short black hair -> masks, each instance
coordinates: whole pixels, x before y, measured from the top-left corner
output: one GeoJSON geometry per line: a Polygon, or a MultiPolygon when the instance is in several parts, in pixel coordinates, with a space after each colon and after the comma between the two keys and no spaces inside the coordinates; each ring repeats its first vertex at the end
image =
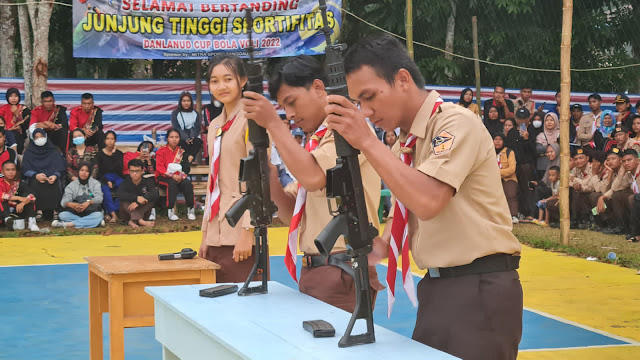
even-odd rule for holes
{"type": "Polygon", "coordinates": [[[45,98],[54,97],[53,93],[50,91],[46,90],[42,92],[40,98],[41,96],[41,100],[44,100],[45,98]]]}
{"type": "Polygon", "coordinates": [[[105,133],[105,140],[106,138],[109,134],[112,134],[114,136],[114,140],[117,140],[117,135],[114,130],[110,130],[105,133]]]}
{"type": "Polygon", "coordinates": [[[177,129],[173,128],[172,128],[168,130],[166,134],[166,138],[169,139],[167,138],[171,135],[170,134],[174,132],[177,133],[180,138],[181,138],[180,133],[177,129]]]}
{"type": "Polygon", "coordinates": [[[401,68],[408,71],[416,85],[419,89],[423,89],[425,85],[424,79],[418,67],[409,55],[404,45],[396,38],[389,35],[385,34],[383,35],[370,36],[358,42],[347,51],[344,60],[345,73],[348,74],[352,73],[366,65],[371,67],[376,73],[379,76],[392,86],[394,86],[395,76],[401,68]]]}
{"type": "Polygon", "coordinates": [[[507,89],[503,86],[499,84],[494,86],[494,92],[495,90],[495,89],[499,88],[503,88],[501,89],[505,90],[507,89]]]}
{"type": "Polygon", "coordinates": [[[631,155],[632,156],[635,158],[638,158],[638,152],[634,149],[628,149],[624,151],[623,156],[631,155]]]}
{"type": "Polygon", "coordinates": [[[81,99],[84,100],[93,100],[93,95],[90,93],[85,93],[81,95],[81,99]]]}
{"type": "Polygon", "coordinates": [[[528,89],[532,90],[532,87],[529,85],[524,85],[526,86],[522,86],[521,89],[521,90],[528,89]]]}
{"type": "Polygon", "coordinates": [[[592,98],[598,100],[598,101],[602,101],[602,100],[601,96],[597,93],[594,93],[588,96],[588,100],[591,100],[592,98]]]}
{"type": "Polygon", "coordinates": [[[79,128],[76,128],[70,132],[73,137],[73,133],[77,132],[75,131],[82,133],[83,136],[86,137],[86,134],[83,129],[79,128]]]}
{"type": "Polygon", "coordinates": [[[128,166],[127,164],[128,169],[131,169],[133,167],[139,167],[142,169],[144,168],[144,164],[142,160],[138,159],[133,159],[129,161],[128,166]]]}
{"type": "Polygon", "coordinates": [[[560,167],[558,166],[551,166],[548,170],[548,171],[552,171],[553,170],[559,173],[560,171],[560,167]]]}
{"type": "Polygon", "coordinates": [[[273,72],[269,79],[268,86],[269,94],[272,100],[276,100],[278,92],[283,84],[293,87],[303,87],[308,90],[315,79],[321,80],[326,86],[327,82],[327,77],[322,64],[312,57],[307,55],[300,55],[288,59],[279,65],[276,71],[273,72]]]}
{"type": "Polygon", "coordinates": [[[4,166],[8,164],[12,164],[16,166],[17,168],[17,166],[14,161],[9,160],[7,160],[3,162],[1,167],[0,168],[0,169],[4,169],[4,166]]]}

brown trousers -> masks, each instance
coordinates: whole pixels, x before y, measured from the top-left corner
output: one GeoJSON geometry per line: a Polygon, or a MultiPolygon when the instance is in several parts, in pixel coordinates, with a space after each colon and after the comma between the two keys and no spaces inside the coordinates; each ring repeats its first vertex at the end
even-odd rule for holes
{"type": "Polygon", "coordinates": [[[627,221],[631,210],[633,199],[633,193],[632,189],[628,188],[621,191],[614,192],[611,198],[611,203],[610,205],[612,209],[613,217],[614,222],[619,226],[623,226],[627,221]]]}
{"type": "Polygon", "coordinates": [[[550,222],[552,222],[556,220],[559,220],[560,217],[559,212],[560,211],[559,206],[559,201],[558,199],[554,199],[549,201],[546,203],[546,209],[549,213],[550,222]]]}
{"type": "Polygon", "coordinates": [[[523,297],[522,289],[517,271],[510,271],[446,278],[431,278],[427,275],[419,282],[417,292],[419,303],[416,324],[412,339],[466,360],[487,360],[516,359],[522,331],[523,297]]]}
{"type": "Polygon", "coordinates": [[[574,214],[579,217],[588,217],[591,212],[590,199],[590,195],[593,193],[574,191],[572,200],[571,205],[571,214],[574,214]]]}
{"type": "MultiPolygon", "coordinates": [[[[253,249],[250,257],[242,261],[236,263],[233,258],[233,254],[234,246],[219,246],[221,247],[208,246],[205,257],[208,260],[218,264],[221,268],[216,271],[216,283],[244,283],[248,277],[255,262],[255,246],[253,249]]],[[[254,276],[253,281],[259,281],[263,278],[259,275],[254,276]]]]}
{"type": "Polygon", "coordinates": [[[518,216],[518,183],[512,179],[508,181],[502,181],[503,190],[506,197],[511,216],[518,216]]]}
{"type": "Polygon", "coordinates": [[[153,204],[149,202],[145,204],[138,206],[135,210],[131,211],[128,210],[128,206],[132,203],[128,202],[120,202],[120,207],[119,211],[118,216],[121,220],[125,221],[134,220],[132,221],[144,220],[148,219],[154,206],[153,204]]]}
{"type": "MultiPolygon", "coordinates": [[[[353,312],[356,304],[355,289],[355,281],[351,276],[341,269],[335,266],[329,265],[311,268],[302,267],[299,283],[299,290],[303,293],[329,304],[351,313],[353,312]]],[[[378,291],[385,288],[379,282],[375,266],[369,266],[370,288],[372,307],[374,307],[378,291]]]]}

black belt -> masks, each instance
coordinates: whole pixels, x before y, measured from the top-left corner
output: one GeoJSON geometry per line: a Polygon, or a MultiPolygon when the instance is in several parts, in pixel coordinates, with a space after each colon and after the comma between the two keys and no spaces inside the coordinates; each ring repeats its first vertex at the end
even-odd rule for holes
{"type": "Polygon", "coordinates": [[[444,268],[429,268],[427,276],[434,278],[447,278],[478,274],[509,271],[518,269],[519,267],[520,256],[516,256],[509,254],[494,254],[475,259],[472,263],[464,265],[444,268]]]}
{"type": "Polygon", "coordinates": [[[337,254],[332,254],[327,258],[321,255],[303,255],[302,260],[303,267],[310,268],[325,266],[329,265],[338,267],[346,272],[353,277],[354,276],[354,272],[350,264],[351,257],[345,253],[335,253],[337,254]]]}

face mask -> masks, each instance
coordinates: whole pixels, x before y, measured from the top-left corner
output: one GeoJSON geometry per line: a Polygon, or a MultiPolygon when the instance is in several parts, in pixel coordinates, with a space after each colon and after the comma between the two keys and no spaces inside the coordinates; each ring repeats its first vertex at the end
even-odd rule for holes
{"type": "Polygon", "coordinates": [[[542,125],[542,121],[538,120],[534,120],[532,123],[535,128],[540,128],[542,125]]]}
{"type": "Polygon", "coordinates": [[[80,145],[84,144],[85,140],[85,138],[83,137],[74,137],[73,140],[74,145],[80,145]]]}
{"type": "Polygon", "coordinates": [[[45,145],[47,140],[45,137],[42,137],[34,140],[35,145],[40,146],[40,147],[45,145]]]}

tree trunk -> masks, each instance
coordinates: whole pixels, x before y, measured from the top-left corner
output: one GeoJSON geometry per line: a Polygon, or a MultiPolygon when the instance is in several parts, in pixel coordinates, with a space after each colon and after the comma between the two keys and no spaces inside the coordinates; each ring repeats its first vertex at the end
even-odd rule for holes
{"type": "Polygon", "coordinates": [[[133,72],[132,77],[135,79],[146,79],[148,78],[147,71],[147,66],[148,60],[140,59],[133,60],[133,62],[132,68],[133,72]]]}
{"type": "Polygon", "coordinates": [[[48,71],[49,34],[50,20],[53,8],[53,3],[49,2],[41,2],[37,3],[29,2],[27,4],[34,34],[33,39],[33,92],[34,94],[33,99],[34,105],[40,105],[40,94],[47,89],[48,71]]]}
{"type": "Polygon", "coordinates": [[[25,105],[29,107],[33,105],[32,99],[33,90],[32,92],[33,74],[32,70],[33,66],[31,33],[29,19],[26,6],[17,6],[19,28],[22,53],[22,68],[25,91],[25,105]]]}
{"type": "Polygon", "coordinates": [[[16,77],[16,66],[14,54],[15,54],[15,27],[15,6],[0,6],[0,35],[0,54],[3,54],[0,60],[0,76],[5,77],[16,77]]]}
{"type": "MultiPolygon", "coordinates": [[[[451,12],[447,22],[447,30],[446,35],[445,50],[448,52],[453,53],[454,47],[454,42],[456,14],[456,0],[450,0],[451,12]]],[[[452,75],[451,71],[447,69],[445,72],[446,76],[450,79],[452,79],[452,75]]],[[[445,53],[445,58],[450,61],[453,61],[453,56],[449,54],[445,53]]]]}

